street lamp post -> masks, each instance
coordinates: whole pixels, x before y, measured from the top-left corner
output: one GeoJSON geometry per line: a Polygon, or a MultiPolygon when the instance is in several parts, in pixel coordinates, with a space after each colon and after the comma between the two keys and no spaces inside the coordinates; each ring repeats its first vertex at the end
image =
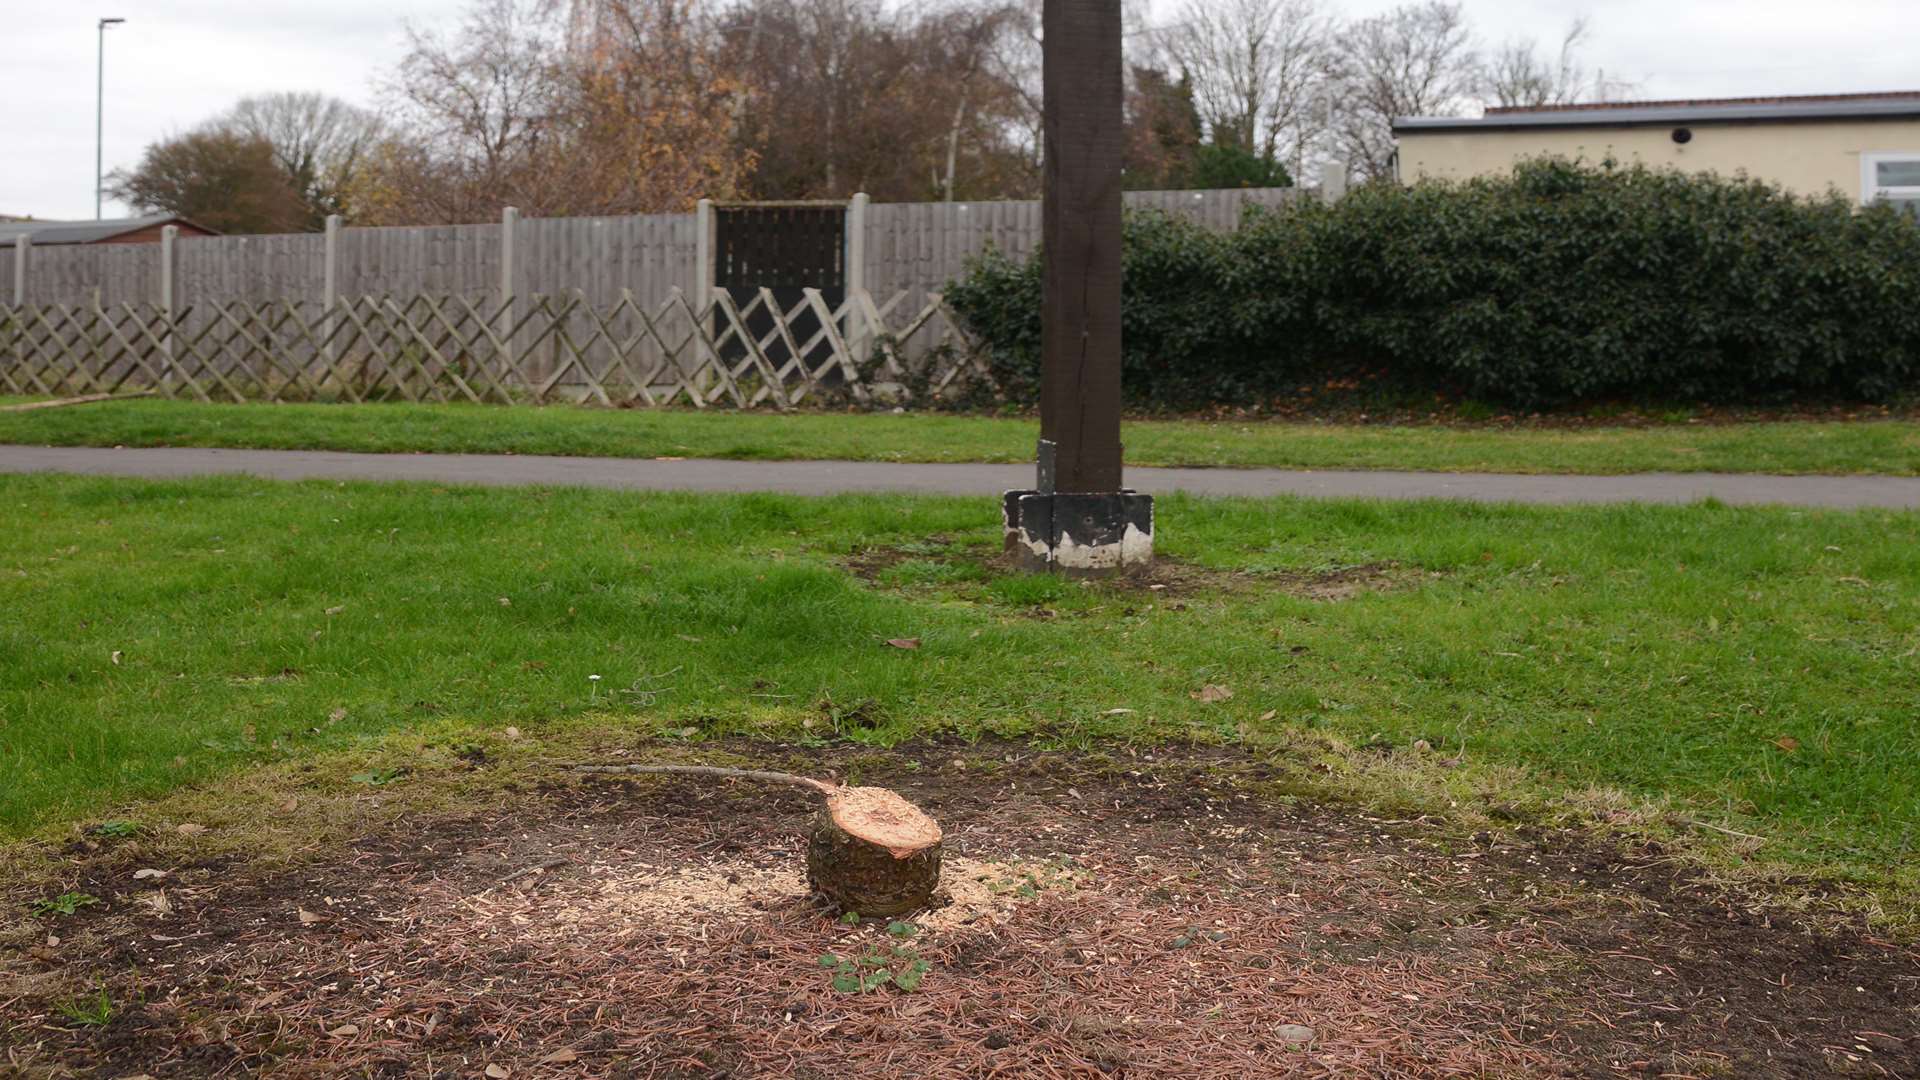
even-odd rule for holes
{"type": "Polygon", "coordinates": [[[109,26],[124,23],[125,18],[103,17],[98,20],[96,124],[96,221],[102,218],[103,171],[104,69],[104,33],[109,26]]]}

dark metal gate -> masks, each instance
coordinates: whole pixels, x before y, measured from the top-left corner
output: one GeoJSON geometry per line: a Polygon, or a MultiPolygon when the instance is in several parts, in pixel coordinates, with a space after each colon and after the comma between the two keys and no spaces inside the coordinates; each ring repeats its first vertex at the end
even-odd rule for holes
{"type": "MultiPolygon", "coordinates": [[[[836,203],[765,203],[715,207],[715,286],[725,290],[738,308],[745,311],[766,287],[782,311],[790,311],[805,301],[804,288],[818,289],[829,312],[838,309],[846,297],[846,204],[836,203]]],[[[818,315],[805,309],[789,322],[794,345],[805,351],[809,370],[817,370],[833,353],[824,337],[808,348],[822,329],[818,315]]],[[[762,304],[746,317],[747,330],[758,342],[774,330],[773,316],[762,304]]],[[[764,347],[768,360],[778,367],[792,358],[792,348],[777,336],[764,347]]],[[[747,355],[746,344],[730,338],[723,349],[723,360],[738,360],[747,355]]],[[[716,336],[726,329],[725,315],[716,314],[716,336]]]]}

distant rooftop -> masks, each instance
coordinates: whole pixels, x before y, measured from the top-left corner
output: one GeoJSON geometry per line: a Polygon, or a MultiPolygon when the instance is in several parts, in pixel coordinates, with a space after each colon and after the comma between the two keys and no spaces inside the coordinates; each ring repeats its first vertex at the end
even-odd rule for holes
{"type": "Polygon", "coordinates": [[[0,218],[0,247],[12,247],[20,235],[28,235],[35,246],[91,243],[158,225],[179,222],[192,224],[177,215],[163,213],[127,218],[75,221],[0,218]]]}
{"type": "Polygon", "coordinates": [[[1681,124],[1798,122],[1829,120],[1887,120],[1920,119],[1920,91],[1894,91],[1873,93],[1584,103],[1567,105],[1488,107],[1482,117],[1403,117],[1394,119],[1394,131],[1473,130],[1631,126],[1661,126],[1681,124]]]}

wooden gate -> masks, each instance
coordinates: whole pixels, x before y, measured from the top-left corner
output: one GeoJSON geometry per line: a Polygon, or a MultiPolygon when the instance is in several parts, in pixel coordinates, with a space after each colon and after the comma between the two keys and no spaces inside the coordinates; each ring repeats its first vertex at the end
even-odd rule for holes
{"type": "MultiPolygon", "coordinates": [[[[725,290],[744,315],[748,333],[764,345],[767,359],[778,366],[792,357],[793,343],[819,339],[820,318],[808,305],[804,289],[818,289],[828,311],[838,311],[846,297],[846,203],[765,203],[715,206],[715,287],[725,290]],[[791,332],[791,336],[777,334],[775,313],[768,310],[761,289],[767,290],[791,332]]],[[[833,354],[822,339],[805,358],[809,370],[818,370],[833,354]]],[[[724,358],[735,361],[746,355],[747,344],[731,337],[723,345],[724,358]]]]}

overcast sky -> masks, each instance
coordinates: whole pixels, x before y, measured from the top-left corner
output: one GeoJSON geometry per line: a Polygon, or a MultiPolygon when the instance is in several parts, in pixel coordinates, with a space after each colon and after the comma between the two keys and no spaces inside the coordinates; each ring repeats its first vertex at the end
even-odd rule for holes
{"type": "MultiPolygon", "coordinates": [[[[129,22],[107,31],[105,157],[107,171],[134,163],[148,142],[192,126],[246,94],[277,90],[319,90],[361,103],[373,104],[376,80],[403,52],[402,18],[427,26],[451,22],[464,0],[331,0],[321,3],[276,0],[100,0],[86,7],[67,0],[0,0],[7,88],[0,120],[0,214],[89,219],[93,212],[96,16],[122,16],[129,22]]],[[[1605,4],[1564,0],[1465,0],[1477,34],[1491,43],[1513,37],[1555,38],[1571,19],[1584,12],[1592,19],[1588,63],[1635,85],[1635,97],[1691,97],[1920,89],[1920,3],[1908,0],[1609,0],[1605,4]]],[[[1389,9],[1397,0],[1345,0],[1329,6],[1355,17],[1389,9]]],[[[1182,0],[1155,0],[1154,10],[1169,17],[1182,0]]],[[[126,212],[109,201],[107,215],[126,212]]]]}

